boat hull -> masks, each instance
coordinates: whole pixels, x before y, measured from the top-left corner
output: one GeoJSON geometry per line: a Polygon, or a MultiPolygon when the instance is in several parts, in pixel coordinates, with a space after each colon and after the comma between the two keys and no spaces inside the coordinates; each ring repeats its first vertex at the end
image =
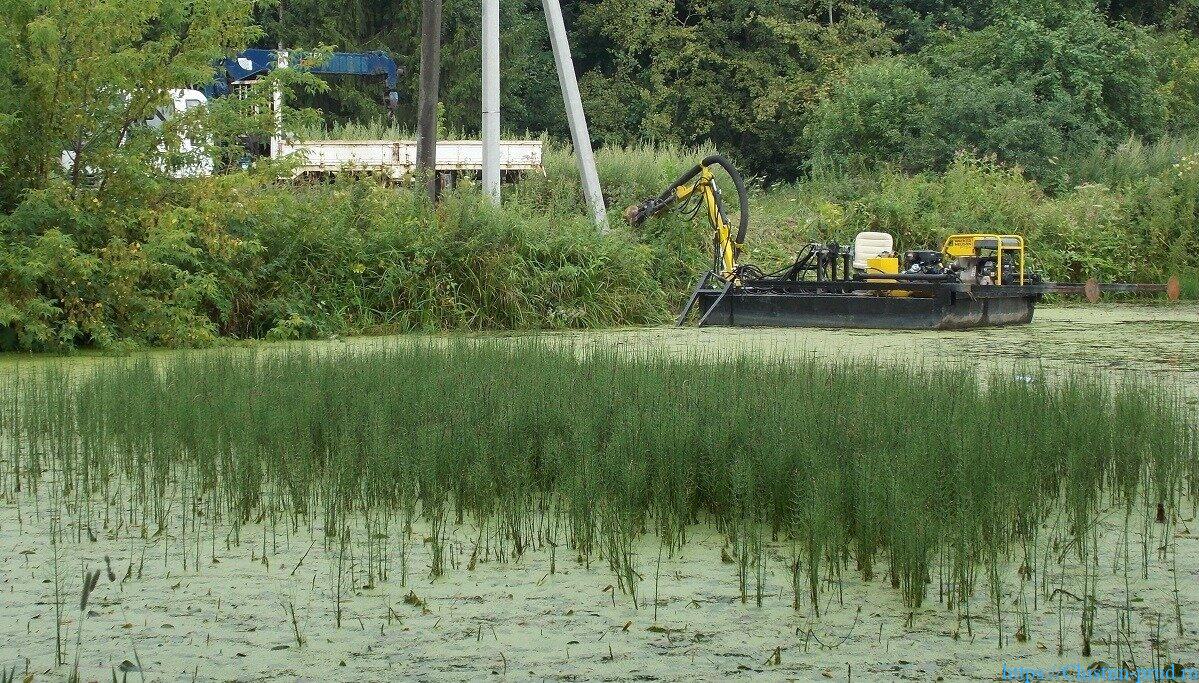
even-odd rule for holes
{"type": "Polygon", "coordinates": [[[706,326],[776,327],[809,327],[925,330],[954,330],[1027,324],[1032,321],[1038,295],[1000,297],[973,298],[952,292],[930,297],[881,296],[872,294],[832,293],[792,293],[731,291],[722,297],[720,290],[704,290],[697,293],[696,306],[706,326]]]}

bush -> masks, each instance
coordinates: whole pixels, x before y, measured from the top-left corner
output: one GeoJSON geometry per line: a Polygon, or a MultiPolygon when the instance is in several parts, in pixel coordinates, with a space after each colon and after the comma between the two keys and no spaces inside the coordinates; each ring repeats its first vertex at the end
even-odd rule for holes
{"type": "Polygon", "coordinates": [[[900,168],[925,168],[931,164],[914,143],[924,138],[932,77],[927,70],[902,57],[871,62],[852,71],[844,82],[835,87],[832,94],[815,109],[812,122],[805,131],[813,156],[813,166],[825,172],[834,170],[846,173],[856,173],[877,168],[881,163],[890,163],[900,168]]]}
{"type": "Polygon", "coordinates": [[[1128,24],[1108,21],[1091,6],[1040,10],[1026,7],[979,30],[948,33],[915,55],[868,62],[855,66],[816,109],[805,132],[815,169],[854,173],[875,172],[887,165],[911,172],[946,170],[959,151],[995,156],[1004,163],[1018,165],[1051,190],[1068,188],[1059,161],[1135,135],[1151,138],[1192,121],[1197,92],[1192,43],[1181,36],[1156,36],[1128,24]]]}
{"type": "Polygon", "coordinates": [[[419,194],[359,182],[320,188],[284,189],[254,200],[275,204],[283,220],[264,221],[253,228],[265,250],[258,304],[247,335],[284,334],[274,328],[283,320],[286,330],[307,329],[324,331],[561,328],[639,323],[659,320],[665,296],[649,274],[649,249],[623,232],[601,237],[584,218],[536,212],[516,203],[499,210],[468,190],[447,195],[436,210],[419,194]]]}
{"type": "MultiPolygon", "coordinates": [[[[835,239],[847,244],[859,230],[879,230],[894,234],[898,250],[939,246],[948,234],[986,231],[1024,235],[1037,266],[1050,279],[1077,282],[1093,276],[1106,281],[1164,282],[1170,275],[1188,275],[1199,265],[1199,206],[1199,156],[1185,156],[1153,173],[1114,187],[1098,183],[1080,185],[1067,192],[1050,195],[1020,170],[991,159],[960,155],[943,174],[908,174],[886,170],[868,182],[830,179],[800,188],[780,188],[776,194],[791,196],[794,215],[805,216],[803,234],[786,237],[793,246],[805,241],[835,239]]],[[[785,255],[787,248],[754,245],[756,250],[785,255]]]]}
{"type": "Polygon", "coordinates": [[[209,274],[193,267],[198,251],[187,231],[153,228],[131,238],[107,224],[111,210],[104,206],[82,207],[53,189],[32,193],[15,214],[3,218],[4,247],[0,251],[0,326],[8,327],[7,343],[22,349],[65,349],[83,345],[109,346],[122,340],[165,346],[208,344],[215,338],[216,329],[202,310],[203,304],[216,294],[216,283],[209,274]],[[109,232],[107,241],[94,240],[96,232],[109,232]],[[37,231],[38,222],[49,221],[53,227],[37,231]]]}
{"type": "Polygon", "coordinates": [[[0,251],[0,326],[7,329],[0,343],[20,349],[67,349],[79,346],[109,347],[118,342],[185,347],[211,343],[217,336],[291,338],[380,331],[467,329],[549,329],[647,323],[664,319],[668,296],[657,276],[663,255],[681,251],[628,232],[614,220],[614,230],[604,237],[567,201],[567,209],[556,209],[554,196],[520,198],[520,187],[503,209],[491,206],[469,187],[447,194],[436,208],[417,192],[362,180],[302,186],[280,185],[250,174],[233,175],[167,184],[157,199],[121,212],[89,195],[74,199],[65,187],[34,192],[0,224],[5,246],[0,251]]]}

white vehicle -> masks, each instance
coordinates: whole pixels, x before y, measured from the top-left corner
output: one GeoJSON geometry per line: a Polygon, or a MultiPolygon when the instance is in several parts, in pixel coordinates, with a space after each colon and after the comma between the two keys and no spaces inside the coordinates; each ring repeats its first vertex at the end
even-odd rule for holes
{"type": "MultiPolygon", "coordinates": [[[[148,118],[140,123],[144,126],[159,130],[170,119],[191,109],[203,106],[209,101],[201,91],[192,89],[175,89],[170,91],[171,103],[159,108],[148,118]]],[[[170,169],[162,168],[163,164],[158,162],[159,167],[172,177],[181,178],[203,177],[213,174],[213,162],[207,154],[196,153],[201,150],[188,138],[184,137],[179,140],[178,151],[192,162],[170,169]]],[[[73,174],[75,163],[75,151],[66,150],[61,153],[60,164],[66,173],[73,174]]],[[[84,166],[83,175],[90,177],[95,176],[94,169],[84,166]]],[[[164,142],[159,147],[159,151],[165,154],[168,150],[164,142]]]]}
{"type": "MultiPolygon", "coordinates": [[[[330,140],[299,142],[282,140],[274,148],[280,156],[295,155],[299,162],[292,171],[295,177],[316,177],[334,175],[340,172],[372,173],[398,181],[406,177],[416,167],[417,147],[415,140],[330,140]]],[[[482,142],[473,140],[438,141],[436,163],[437,171],[454,176],[482,171],[482,142]]],[[[500,145],[500,169],[509,173],[533,171],[542,169],[542,142],[538,140],[524,141],[502,141],[500,145]]]]}
{"type": "MultiPolygon", "coordinates": [[[[331,177],[343,172],[376,174],[396,181],[405,179],[416,167],[416,140],[338,140],[298,141],[275,137],[270,147],[272,157],[294,156],[297,162],[292,172],[294,178],[331,177]]],[[[482,169],[482,145],[479,140],[439,141],[437,148],[437,170],[454,178],[465,173],[479,173],[482,169]]],[[[501,171],[511,174],[542,169],[542,144],[540,140],[501,142],[501,171]]],[[[171,105],[160,108],[143,125],[158,129],[174,116],[207,104],[208,99],[201,91],[190,89],[171,90],[171,105]]],[[[179,151],[195,161],[186,165],[164,170],[173,178],[191,178],[211,176],[214,170],[212,158],[206,154],[194,154],[202,149],[187,137],[179,140],[179,151]]],[[[62,152],[61,165],[67,173],[73,172],[75,154],[70,150],[62,152]]],[[[167,152],[165,144],[160,146],[160,151],[167,152]]]]}

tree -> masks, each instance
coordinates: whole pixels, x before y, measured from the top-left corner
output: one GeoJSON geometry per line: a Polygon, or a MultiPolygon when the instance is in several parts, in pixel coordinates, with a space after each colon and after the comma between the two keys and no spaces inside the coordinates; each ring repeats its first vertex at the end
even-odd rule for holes
{"type": "Polygon", "coordinates": [[[1163,131],[1165,104],[1159,92],[1159,66],[1153,61],[1152,44],[1145,30],[1125,22],[1110,22],[1090,3],[1047,4],[1044,8],[1024,4],[981,30],[963,33],[922,52],[920,57],[936,76],[949,77],[966,72],[982,75],[997,83],[1013,83],[1029,90],[1042,107],[1042,114],[1050,125],[1061,131],[1069,148],[1085,149],[1132,134],[1151,137],[1163,131]]]}
{"type": "Polygon", "coordinates": [[[0,92],[0,120],[5,122],[0,150],[4,150],[5,186],[1,201],[10,208],[27,189],[44,187],[53,176],[63,174],[73,193],[78,193],[88,176],[94,176],[102,190],[142,183],[162,167],[146,162],[160,151],[162,139],[138,125],[170,102],[170,90],[211,81],[214,59],[239,50],[259,34],[249,21],[251,0],[80,0],[0,0],[0,36],[17,59],[7,60],[0,92]],[[63,151],[69,151],[74,161],[68,169],[59,168],[63,151]]]}
{"type": "MultiPolygon", "coordinates": [[[[609,72],[588,78],[592,99],[619,93],[638,98],[626,104],[631,112],[643,112],[640,122],[626,119],[617,123],[624,130],[637,130],[643,138],[678,141],[689,145],[709,142],[732,153],[752,169],[775,178],[795,178],[801,173],[806,156],[801,133],[813,106],[846,69],[893,49],[889,33],[872,13],[852,4],[836,4],[832,23],[828,22],[828,3],[799,0],[738,0],[718,4],[690,2],[679,5],[663,1],[644,3],[627,0],[604,0],[589,8],[581,22],[610,40],[609,72]]],[[[612,133],[601,125],[598,134],[605,138],[612,133]]],[[[601,103],[588,108],[605,110],[601,103]]]]}
{"type": "Polygon", "coordinates": [[[949,32],[915,55],[858,66],[819,108],[807,132],[817,163],[860,172],[886,163],[909,171],[944,170],[962,149],[1026,168],[1032,176],[1051,186],[1062,180],[1059,159],[1123,140],[1132,135],[1151,139],[1165,131],[1168,122],[1185,120],[1194,109],[1196,61],[1186,56],[1185,43],[1164,48],[1143,29],[1123,22],[1111,23],[1089,3],[1081,5],[1027,5],[976,31],[949,32]],[[1154,58],[1157,50],[1176,56],[1175,64],[1154,58]]]}

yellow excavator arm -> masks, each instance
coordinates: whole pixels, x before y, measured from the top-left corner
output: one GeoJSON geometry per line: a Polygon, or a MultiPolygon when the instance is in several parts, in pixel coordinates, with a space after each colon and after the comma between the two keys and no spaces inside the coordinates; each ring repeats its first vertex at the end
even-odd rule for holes
{"type": "Polygon", "coordinates": [[[689,207],[686,212],[696,217],[701,210],[705,213],[713,233],[713,273],[727,282],[735,277],[749,221],[748,196],[743,178],[731,162],[717,154],[705,159],[682,176],[659,195],[625,210],[625,219],[636,228],[647,220],[676,207],[689,207]],[[737,189],[740,215],[738,224],[735,229],[731,223],[712,169],[717,166],[725,169],[737,189]]]}

